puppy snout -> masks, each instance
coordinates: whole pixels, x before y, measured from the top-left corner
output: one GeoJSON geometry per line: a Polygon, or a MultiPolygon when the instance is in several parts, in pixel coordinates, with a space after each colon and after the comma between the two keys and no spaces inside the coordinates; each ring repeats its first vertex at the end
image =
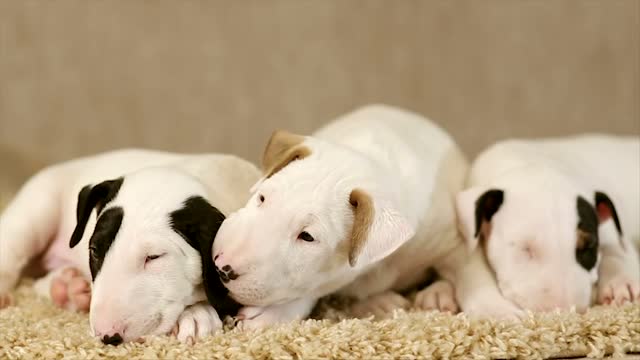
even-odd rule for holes
{"type": "Polygon", "coordinates": [[[115,322],[111,322],[106,319],[104,320],[98,320],[94,328],[94,332],[95,336],[99,338],[104,344],[116,346],[124,342],[124,337],[127,329],[126,325],[119,321],[115,322]]]}

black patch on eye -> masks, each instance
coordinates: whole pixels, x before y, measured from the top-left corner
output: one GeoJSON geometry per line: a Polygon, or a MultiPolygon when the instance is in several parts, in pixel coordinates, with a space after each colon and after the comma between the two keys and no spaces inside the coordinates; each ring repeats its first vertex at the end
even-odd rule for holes
{"type": "Polygon", "coordinates": [[[223,284],[216,270],[212,257],[212,249],[215,237],[225,217],[218,209],[210,205],[208,201],[199,196],[192,196],[185,201],[182,208],[175,211],[169,215],[170,225],[175,232],[182,236],[189,245],[200,253],[202,264],[203,285],[209,302],[216,310],[221,318],[228,315],[235,316],[242,306],[228,296],[228,290],[223,284]]]}
{"type": "Polygon", "coordinates": [[[575,251],[576,260],[583,268],[589,271],[594,268],[597,262],[599,241],[598,236],[598,219],[597,214],[593,206],[581,196],[578,196],[576,205],[578,214],[576,253],[575,251]]]}
{"type": "Polygon", "coordinates": [[[476,200],[475,217],[475,233],[474,237],[479,237],[483,222],[490,222],[492,218],[501,206],[504,200],[504,193],[502,190],[492,189],[487,191],[476,200]]]}
{"type": "Polygon", "coordinates": [[[93,281],[100,271],[105,257],[116,237],[121,226],[124,214],[124,210],[120,207],[112,207],[99,216],[93,233],[89,241],[89,250],[90,254],[89,259],[89,264],[92,277],[93,281]]]}
{"type": "Polygon", "coordinates": [[[108,203],[112,201],[117,195],[125,179],[121,177],[113,180],[108,180],[94,186],[88,185],[82,188],[78,195],[77,207],[76,210],[77,224],[71,236],[69,244],[71,248],[75,247],[82,239],[85,229],[94,208],[99,216],[108,203]]]}

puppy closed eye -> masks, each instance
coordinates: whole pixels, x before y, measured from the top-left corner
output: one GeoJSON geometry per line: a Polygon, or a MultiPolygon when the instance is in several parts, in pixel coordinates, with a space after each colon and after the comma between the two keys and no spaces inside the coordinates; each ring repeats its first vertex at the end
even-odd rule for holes
{"type": "Polygon", "coordinates": [[[156,254],[154,255],[147,255],[145,259],[145,266],[150,263],[164,256],[166,254],[156,254]]]}

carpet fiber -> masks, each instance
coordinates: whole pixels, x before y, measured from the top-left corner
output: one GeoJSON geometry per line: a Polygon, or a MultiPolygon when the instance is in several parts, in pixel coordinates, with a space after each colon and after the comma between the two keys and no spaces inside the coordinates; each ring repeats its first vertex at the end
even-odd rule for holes
{"type": "Polygon", "coordinates": [[[342,314],[331,301],[324,301],[316,315],[328,318],[294,323],[254,332],[242,332],[235,329],[228,329],[198,342],[193,346],[185,345],[170,337],[149,337],[144,344],[134,343],[118,346],[106,346],[89,336],[87,316],[58,309],[42,298],[37,298],[28,279],[16,291],[17,306],[0,310],[0,358],[19,359],[60,358],[77,359],[106,358],[148,359],[158,358],[203,359],[256,359],[277,358],[281,359],[354,358],[362,359],[413,358],[539,358],[577,356],[599,357],[611,353],[618,355],[630,351],[640,351],[640,305],[631,305],[620,308],[598,307],[583,315],[569,312],[533,315],[522,322],[496,322],[484,320],[469,320],[463,315],[455,316],[437,313],[400,312],[392,319],[379,321],[350,319],[340,320],[342,314]]]}
{"type": "Polygon", "coordinates": [[[185,345],[170,337],[150,337],[143,343],[129,343],[117,347],[104,345],[89,335],[87,315],[60,310],[35,294],[30,280],[24,280],[15,293],[16,305],[0,311],[0,359],[82,359],[105,358],[146,359],[162,358],[197,359],[309,359],[332,358],[338,359],[493,358],[541,358],[579,356],[601,357],[607,354],[621,355],[626,352],[640,352],[640,305],[629,305],[621,308],[597,307],[583,315],[568,312],[533,315],[521,322],[501,322],[485,320],[469,320],[463,315],[454,316],[441,313],[399,312],[391,319],[381,321],[345,319],[345,302],[338,299],[326,299],[318,307],[312,320],[288,324],[253,332],[244,332],[228,328],[191,346],[185,345]]]}

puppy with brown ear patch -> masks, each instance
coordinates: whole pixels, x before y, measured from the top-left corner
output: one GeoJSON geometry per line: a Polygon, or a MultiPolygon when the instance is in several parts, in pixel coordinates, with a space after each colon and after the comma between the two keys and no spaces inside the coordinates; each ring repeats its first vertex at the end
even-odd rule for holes
{"type": "Polygon", "coordinates": [[[469,262],[463,267],[456,288],[460,305],[465,312],[506,316],[518,315],[524,309],[541,311],[574,307],[585,310],[592,302],[621,304],[640,300],[640,261],[632,240],[640,243],[640,138],[599,135],[582,135],[573,137],[532,140],[510,140],[494,144],[478,156],[471,168],[468,188],[457,196],[457,207],[461,228],[469,248],[474,252],[469,262]],[[596,283],[596,292],[591,290],[596,283]]]}
{"type": "Polygon", "coordinates": [[[236,314],[239,305],[229,299],[209,255],[217,231],[225,216],[247,201],[249,187],[259,179],[259,170],[249,162],[233,156],[217,154],[190,155],[138,150],[121,150],[70,161],[45,168],[28,181],[0,217],[0,309],[12,302],[8,293],[16,284],[22,271],[29,263],[41,267],[46,275],[35,282],[36,290],[59,306],[70,310],[89,311],[91,332],[106,344],[115,345],[147,335],[162,335],[174,330],[179,340],[189,342],[222,327],[219,316],[236,314]]]}
{"type": "MultiPolygon", "coordinates": [[[[462,189],[468,163],[450,136],[435,124],[416,114],[385,106],[368,106],[341,117],[310,136],[297,135],[282,131],[273,134],[263,156],[264,176],[253,188],[253,194],[244,208],[230,215],[218,232],[212,255],[225,285],[234,299],[250,306],[241,310],[244,327],[250,328],[307,317],[318,298],[337,291],[361,299],[354,309],[357,314],[385,315],[395,308],[409,307],[408,301],[397,293],[424,281],[428,268],[433,266],[446,276],[455,268],[453,252],[464,250],[455,225],[454,195],[462,189]]],[[[417,298],[419,306],[454,311],[456,307],[451,286],[443,281],[421,292],[417,298]]]]}

